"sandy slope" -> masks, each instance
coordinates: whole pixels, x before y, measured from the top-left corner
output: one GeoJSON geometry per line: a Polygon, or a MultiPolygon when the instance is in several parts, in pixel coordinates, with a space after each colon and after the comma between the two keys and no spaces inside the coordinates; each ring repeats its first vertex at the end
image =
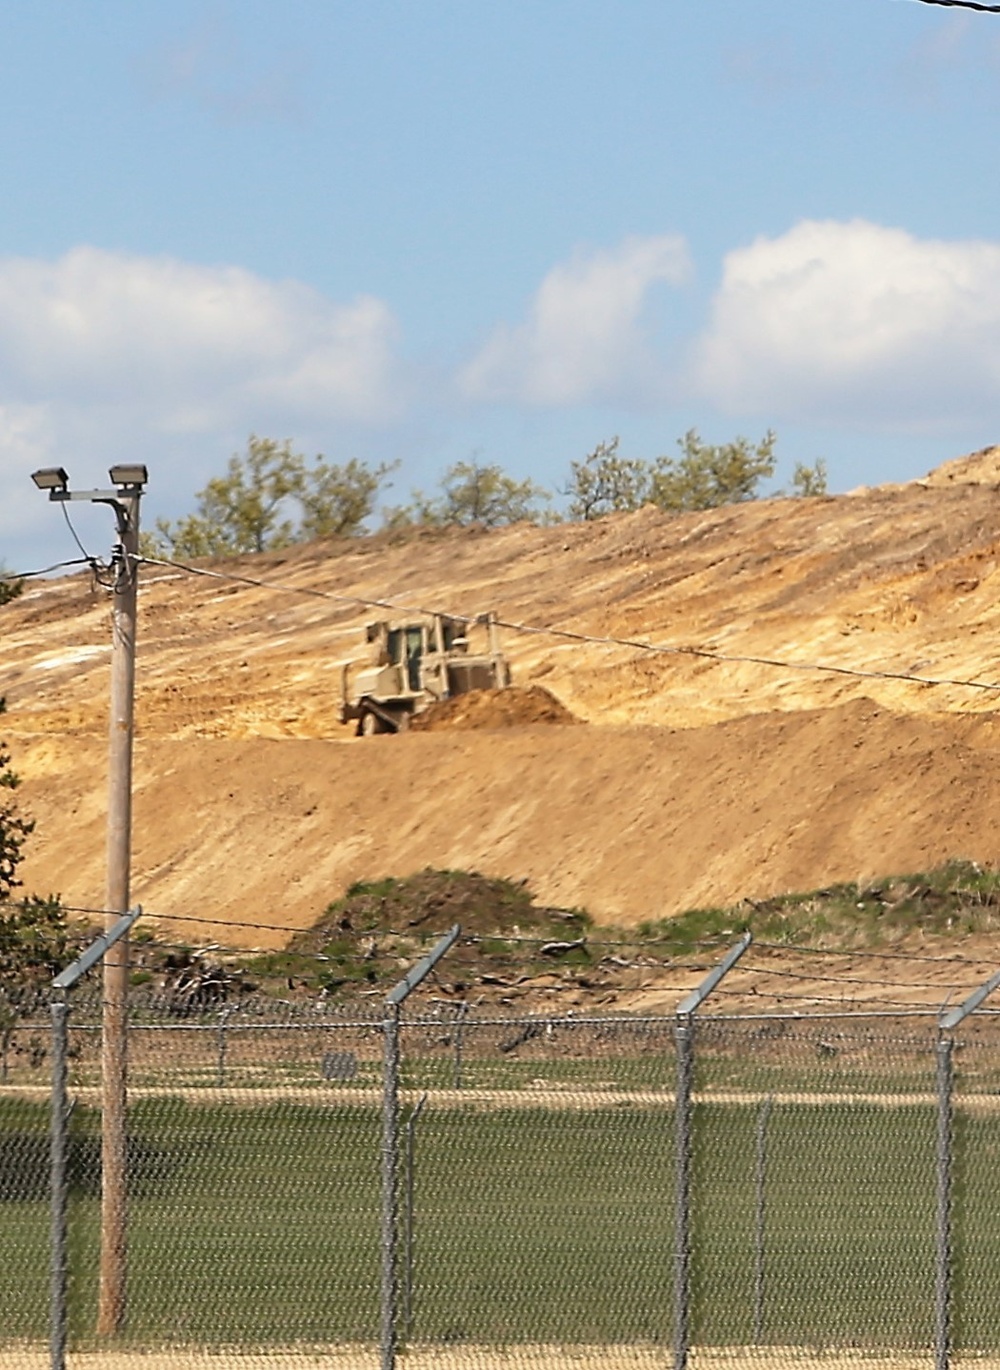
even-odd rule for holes
{"type": "MultiPolygon", "coordinates": [[[[953,854],[991,862],[1000,855],[991,785],[1000,751],[996,692],[665,655],[510,631],[504,637],[519,682],[544,684],[591,726],[542,726],[358,740],[334,722],[340,661],[362,652],[360,628],[372,612],[335,598],[267,590],[146,567],[141,597],[134,896],[162,913],[198,911],[254,923],[304,925],[352,879],[439,864],[528,878],[543,897],[631,923],[686,906],[925,866],[953,854]]],[[[393,546],[375,538],[340,547],[313,545],[223,568],[330,596],[385,598],[467,612],[496,608],[506,620],[785,660],[993,681],[1000,676],[1000,455],[995,448],[916,483],[823,500],[765,502],[670,520],[651,510],[590,525],[463,532],[393,546]]],[[[102,900],[108,614],[104,593],[79,577],[36,585],[3,611],[5,724],[38,826],[25,872],[28,884],[85,905],[102,900]]]]}

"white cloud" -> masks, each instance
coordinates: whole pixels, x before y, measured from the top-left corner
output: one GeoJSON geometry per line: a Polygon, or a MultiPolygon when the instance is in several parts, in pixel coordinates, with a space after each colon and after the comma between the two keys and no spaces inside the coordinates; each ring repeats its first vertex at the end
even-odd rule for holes
{"type": "Polygon", "coordinates": [[[657,368],[650,349],[644,317],[650,289],[658,282],[681,283],[690,271],[686,247],[682,238],[670,236],[628,238],[616,250],[582,254],[553,268],[542,281],[525,322],[516,327],[500,326],[459,376],[460,389],[468,398],[555,407],[641,396],[655,382],[657,368]]]}
{"type": "MultiPolygon", "coordinates": [[[[407,384],[396,356],[397,325],[386,304],[367,295],[342,304],[299,282],[272,282],[241,268],[196,266],[173,259],[130,256],[80,246],[55,261],[0,257],[0,474],[10,495],[0,507],[0,559],[34,561],[31,538],[55,523],[26,478],[37,465],[64,464],[77,483],[98,482],[111,461],[141,457],[151,465],[151,513],[172,510],[171,501],[200,486],[254,430],[337,456],[343,443],[379,442],[407,408],[407,384]]],[[[84,506],[78,506],[73,519],[87,519],[84,506]]]]}
{"type": "Polygon", "coordinates": [[[785,417],[875,422],[898,427],[928,427],[951,424],[959,411],[964,418],[997,419],[1000,372],[1000,242],[919,240],[906,232],[858,220],[850,222],[802,222],[779,238],[761,239],[728,255],[708,326],[694,350],[693,387],[724,410],[785,417]]]}
{"type": "Polygon", "coordinates": [[[368,296],[340,305],[295,281],[271,282],[241,268],[195,266],[167,258],[130,257],[81,246],[53,262],[18,258],[0,259],[0,403],[141,406],[146,421],[165,427],[220,426],[242,412],[268,405],[288,412],[374,423],[393,407],[395,322],[385,304],[368,296]]]}

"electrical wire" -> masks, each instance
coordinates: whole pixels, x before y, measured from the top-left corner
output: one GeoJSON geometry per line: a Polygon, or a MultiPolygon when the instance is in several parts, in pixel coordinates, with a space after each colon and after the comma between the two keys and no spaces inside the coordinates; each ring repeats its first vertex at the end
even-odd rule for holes
{"type": "MultiPolygon", "coordinates": [[[[914,673],[840,666],[819,662],[799,662],[749,654],[726,653],[704,647],[656,643],[614,635],[589,634],[579,631],[525,623],[497,616],[494,621],[498,626],[517,633],[554,637],[573,642],[624,648],[656,655],[687,656],[728,664],[750,664],[785,670],[825,673],[857,679],[898,681],[931,687],[944,686],[1000,693],[1000,682],[959,678],[923,676],[914,673]]],[[[467,623],[473,623],[482,616],[464,614],[391,600],[342,595],[316,589],[218,571],[160,558],[141,557],[138,563],[165,566],[195,575],[230,581],[252,587],[318,598],[346,605],[384,609],[399,613],[437,614],[467,623]]]]}
{"type": "MultiPolygon", "coordinates": [[[[226,572],[222,572],[162,558],[144,556],[137,558],[138,565],[158,565],[182,571],[195,576],[228,581],[254,588],[259,588],[320,599],[354,607],[381,608],[393,611],[428,615],[441,614],[445,611],[395,601],[337,594],[312,587],[290,585],[286,582],[272,581],[226,572]]],[[[466,614],[443,614],[464,622],[474,621],[466,614]]]]}
{"type": "Polygon", "coordinates": [[[61,561],[46,567],[25,571],[11,572],[3,571],[0,575],[0,581],[8,583],[23,580],[42,577],[59,570],[75,566],[86,565],[91,565],[93,560],[88,556],[61,561]]]}
{"type": "Polygon", "coordinates": [[[980,12],[995,13],[1000,13],[1000,4],[980,3],[980,0],[918,0],[919,3],[931,4],[943,7],[950,7],[961,8],[980,12]]]}
{"type": "Polygon", "coordinates": [[[61,502],[60,506],[66,525],[84,560],[96,569],[97,564],[97,560],[89,554],[83,545],[72,522],[65,502],[61,502]]]}
{"type": "Polygon", "coordinates": [[[910,673],[847,667],[814,662],[798,662],[748,654],[725,653],[702,647],[653,643],[610,635],[592,635],[570,630],[548,628],[514,622],[497,617],[498,626],[521,633],[549,635],[597,645],[621,646],[654,654],[691,656],[728,664],[752,664],[788,670],[807,672],[821,672],[863,679],[895,680],[930,686],[965,687],[1000,693],[1000,683],[943,677],[928,677],[910,673]]]}

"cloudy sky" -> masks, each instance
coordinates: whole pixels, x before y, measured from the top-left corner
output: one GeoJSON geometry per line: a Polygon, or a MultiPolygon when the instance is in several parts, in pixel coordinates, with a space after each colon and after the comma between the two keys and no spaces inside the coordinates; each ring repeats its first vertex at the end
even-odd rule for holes
{"type": "MultiPolygon", "coordinates": [[[[144,517],[177,516],[252,432],[291,440],[307,454],[401,462],[388,501],[434,484],[448,463],[475,457],[556,488],[594,444],[619,434],[624,454],[655,458],[693,426],[711,441],[777,431],[781,483],[796,462],[826,458],[833,489],[919,476],[941,461],[1000,439],[1000,18],[897,0],[234,0],[8,0],[0,5],[0,477],[0,559],[20,570],[75,553],[63,522],[28,479],[36,465],[63,464],[78,487],[102,484],[109,461],[145,459],[152,477],[144,517]]],[[[111,541],[106,510],[78,509],[82,536],[101,553],[111,541]]]]}

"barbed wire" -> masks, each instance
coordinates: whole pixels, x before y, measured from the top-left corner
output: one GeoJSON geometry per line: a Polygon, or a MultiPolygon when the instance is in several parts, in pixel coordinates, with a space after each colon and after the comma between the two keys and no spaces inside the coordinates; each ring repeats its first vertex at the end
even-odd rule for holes
{"type": "MultiPolygon", "coordinates": [[[[164,923],[183,923],[220,929],[235,928],[295,934],[328,933],[343,940],[393,939],[426,942],[439,938],[443,931],[404,928],[334,929],[212,917],[144,908],[142,928],[147,926],[146,919],[164,923]]],[[[996,960],[952,954],[940,956],[863,948],[859,949],[825,948],[753,941],[751,951],[778,952],[791,958],[797,955],[853,961],[899,961],[943,967],[992,967],[996,960]]],[[[709,972],[717,963],[705,960],[705,953],[718,951],[732,944],[728,941],[708,937],[647,966],[670,967],[678,971],[709,972]]],[[[569,950],[577,943],[582,949],[623,948],[641,951],[662,945],[669,937],[596,937],[586,934],[579,939],[564,939],[569,950]]],[[[460,936],[460,945],[474,946],[486,943],[538,946],[560,944],[560,937],[497,934],[468,933],[460,936]]],[[[840,983],[856,983],[843,975],[825,976],[821,973],[790,971],[743,960],[737,973],[840,983]]],[[[118,916],[118,912],[100,907],[59,903],[64,913],[106,918],[118,916]]],[[[934,982],[896,981],[886,978],[880,982],[891,986],[918,989],[949,988],[934,982]]],[[[0,900],[0,910],[20,908],[19,900],[0,900]]],[[[186,943],[169,943],[157,933],[157,944],[184,947],[186,943]]],[[[221,950],[236,951],[251,949],[226,947],[221,950]]],[[[855,982],[871,985],[868,980],[855,982]]]]}
{"type": "MultiPolygon", "coordinates": [[[[733,973],[734,976],[743,975],[799,980],[805,979],[811,982],[824,983],[862,985],[870,989],[873,983],[869,980],[842,974],[831,976],[811,971],[804,973],[800,971],[781,969],[771,966],[757,966],[747,963],[744,959],[733,973]]],[[[954,985],[939,985],[933,982],[904,981],[881,978],[877,984],[897,989],[924,990],[955,990],[963,987],[954,985]]],[[[970,990],[976,988],[975,984],[967,986],[970,990]]]]}

